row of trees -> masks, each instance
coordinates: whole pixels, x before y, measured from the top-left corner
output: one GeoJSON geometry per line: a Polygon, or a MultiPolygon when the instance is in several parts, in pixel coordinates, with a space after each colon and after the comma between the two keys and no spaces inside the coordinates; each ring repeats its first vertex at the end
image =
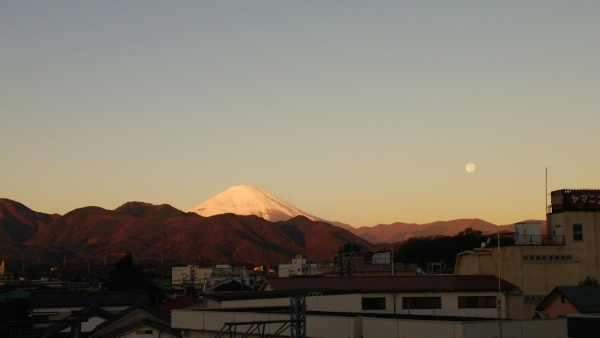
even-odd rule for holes
{"type": "Polygon", "coordinates": [[[452,237],[446,236],[413,237],[402,243],[400,247],[395,253],[395,261],[405,263],[415,263],[421,266],[425,266],[430,262],[445,262],[448,267],[454,267],[457,254],[463,251],[472,249],[480,246],[482,242],[486,241],[487,237],[484,237],[482,232],[468,228],[452,237]]]}

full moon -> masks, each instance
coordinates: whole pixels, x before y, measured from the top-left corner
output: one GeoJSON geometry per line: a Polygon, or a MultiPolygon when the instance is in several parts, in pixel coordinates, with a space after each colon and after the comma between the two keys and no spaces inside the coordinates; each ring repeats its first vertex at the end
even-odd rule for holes
{"type": "Polygon", "coordinates": [[[475,164],[471,163],[468,163],[465,168],[467,172],[471,173],[475,171],[476,167],[475,164]]]}

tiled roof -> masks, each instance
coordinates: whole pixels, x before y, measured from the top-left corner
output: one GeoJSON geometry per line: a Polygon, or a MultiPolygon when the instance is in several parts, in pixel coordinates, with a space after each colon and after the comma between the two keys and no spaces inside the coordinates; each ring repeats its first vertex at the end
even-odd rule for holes
{"type": "MultiPolygon", "coordinates": [[[[422,292],[435,291],[439,292],[466,291],[494,291],[498,290],[498,278],[494,276],[468,275],[436,275],[432,276],[362,277],[310,278],[289,278],[269,279],[265,282],[271,286],[273,290],[327,290],[331,289],[342,290],[354,290],[364,292],[422,292]]],[[[516,289],[516,286],[503,280],[500,287],[504,290],[516,289]]]]}
{"type": "Polygon", "coordinates": [[[198,298],[190,297],[180,297],[178,298],[159,305],[157,308],[158,309],[162,311],[169,311],[175,309],[179,309],[184,308],[191,305],[196,304],[201,302],[202,301],[198,298]]]}
{"type": "Polygon", "coordinates": [[[558,286],[539,304],[536,310],[543,311],[548,304],[556,297],[561,294],[581,313],[600,313],[600,286],[558,286]]]}

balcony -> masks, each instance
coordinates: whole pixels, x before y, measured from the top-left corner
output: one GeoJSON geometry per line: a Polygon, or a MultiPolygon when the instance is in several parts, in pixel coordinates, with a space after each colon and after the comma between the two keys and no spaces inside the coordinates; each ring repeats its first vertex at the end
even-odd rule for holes
{"type": "MultiPolygon", "coordinates": [[[[520,234],[516,232],[511,232],[509,233],[501,233],[499,238],[500,240],[500,246],[565,246],[565,235],[528,235],[520,234]]],[[[490,247],[494,247],[498,246],[498,241],[496,236],[492,236],[487,246],[490,247]]]]}

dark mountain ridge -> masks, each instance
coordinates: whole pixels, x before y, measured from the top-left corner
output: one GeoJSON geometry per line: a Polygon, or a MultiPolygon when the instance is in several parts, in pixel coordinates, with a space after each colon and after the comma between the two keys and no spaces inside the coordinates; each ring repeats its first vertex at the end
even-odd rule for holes
{"type": "MultiPolygon", "coordinates": [[[[371,227],[363,227],[352,229],[350,231],[368,241],[372,243],[392,243],[401,242],[412,237],[445,236],[453,236],[468,228],[481,231],[485,234],[494,234],[500,232],[514,232],[514,224],[506,225],[496,225],[480,219],[459,219],[450,221],[438,221],[426,224],[405,223],[397,222],[390,224],[381,224],[371,227]]],[[[546,221],[536,221],[541,223],[542,229],[545,228],[546,221]]]]}
{"type": "Polygon", "coordinates": [[[38,212],[32,210],[20,203],[6,198],[0,198],[0,246],[5,245],[12,245],[19,244],[31,237],[42,227],[60,216],[56,214],[52,215],[38,212]]]}
{"type": "Polygon", "coordinates": [[[389,243],[400,242],[412,237],[445,235],[452,236],[469,227],[489,234],[513,229],[512,225],[499,227],[479,219],[464,219],[445,222],[441,221],[422,225],[416,224],[396,223],[348,230],[320,221],[313,221],[303,216],[298,216],[285,221],[271,222],[256,216],[241,216],[233,214],[223,214],[207,217],[181,211],[167,204],[157,205],[141,202],[128,202],[113,210],[92,206],[75,209],[61,216],[36,212],[17,202],[7,199],[0,199],[0,256],[14,265],[20,262],[45,261],[48,266],[70,265],[89,266],[93,263],[103,262],[106,267],[107,258],[119,257],[126,252],[131,252],[137,260],[159,262],[164,266],[172,265],[195,264],[245,263],[260,265],[286,263],[297,254],[301,254],[314,262],[331,262],[334,253],[343,245],[350,242],[366,247],[374,248],[371,243],[389,243]]]}
{"type": "MultiPolygon", "coordinates": [[[[255,216],[241,216],[233,214],[225,214],[203,217],[193,213],[186,213],[166,204],[156,205],[140,202],[128,202],[112,211],[97,207],[83,207],[54,218],[45,218],[33,226],[29,224],[14,224],[14,226],[37,230],[23,240],[10,242],[13,247],[20,246],[20,250],[12,251],[12,256],[18,253],[31,256],[31,252],[53,253],[81,261],[101,261],[104,256],[119,255],[130,250],[136,259],[157,261],[166,258],[179,264],[189,264],[201,262],[205,264],[232,263],[277,264],[288,261],[297,254],[301,254],[313,261],[329,261],[338,248],[348,242],[353,242],[368,248],[370,243],[347,231],[324,222],[312,221],[302,216],[274,223],[255,216]]],[[[5,217],[7,223],[16,218],[5,217]]],[[[1,254],[7,255],[8,246],[1,254]]]]}

